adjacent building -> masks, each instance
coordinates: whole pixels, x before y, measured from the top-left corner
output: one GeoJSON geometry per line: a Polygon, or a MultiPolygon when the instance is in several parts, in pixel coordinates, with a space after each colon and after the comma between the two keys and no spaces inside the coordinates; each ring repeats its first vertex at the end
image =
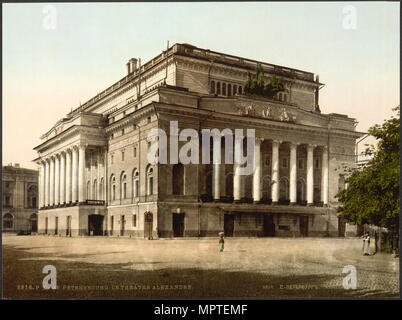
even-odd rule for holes
{"type": "Polygon", "coordinates": [[[22,233],[36,233],[38,229],[38,171],[24,168],[21,168],[19,164],[10,165],[12,164],[2,167],[2,222],[3,232],[22,233]]]}
{"type": "MultiPolygon", "coordinates": [[[[338,218],[336,194],[345,187],[345,168],[355,163],[355,140],[363,135],[355,130],[356,121],[346,115],[322,112],[319,103],[319,90],[324,86],[313,73],[261,62],[266,84],[273,75],[283,80],[286,89],[271,99],[245,95],[244,88],[249,72],[255,74],[257,61],[203,49],[187,44],[176,44],[143,65],[136,58],[127,62],[127,74],[117,82],[62,118],[42,136],[42,143],[35,148],[39,156],[35,161],[40,166],[39,185],[39,232],[64,236],[85,235],[132,236],[146,238],[216,236],[223,230],[227,236],[342,236],[343,222],[338,218]],[[235,164],[225,163],[225,149],[244,143],[235,139],[212,139],[210,146],[211,163],[201,163],[202,151],[199,152],[200,163],[182,164],[172,155],[170,141],[167,150],[168,164],[149,163],[147,155],[155,140],[161,146],[163,141],[150,139],[151,129],[162,129],[167,135],[168,141],[176,137],[171,128],[176,121],[179,135],[185,128],[197,133],[201,142],[202,130],[209,129],[228,130],[243,129],[244,135],[247,129],[255,129],[253,164],[254,168],[250,175],[239,175],[235,164]],[[222,153],[222,164],[212,163],[214,145],[222,153]]],[[[182,136],[178,142],[179,149],[188,147],[189,137],[182,136]]]]}

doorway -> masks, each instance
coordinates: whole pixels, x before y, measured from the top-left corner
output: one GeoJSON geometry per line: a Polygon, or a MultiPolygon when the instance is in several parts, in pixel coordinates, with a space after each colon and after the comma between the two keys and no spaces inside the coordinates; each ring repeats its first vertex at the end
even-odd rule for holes
{"type": "Polygon", "coordinates": [[[71,216],[67,216],[66,219],[67,220],[66,223],[66,236],[70,236],[71,238],[71,216]]]}
{"type": "Polygon", "coordinates": [[[93,214],[88,216],[88,233],[89,235],[98,236],[103,234],[103,218],[105,218],[101,215],[97,215],[93,214]]]}
{"type": "Polygon", "coordinates": [[[153,227],[153,217],[152,213],[148,212],[147,211],[144,215],[144,238],[153,239],[152,233],[153,227]]]}
{"type": "Polygon", "coordinates": [[[121,216],[120,225],[120,236],[124,236],[125,228],[125,216],[123,215],[121,216]]]}
{"type": "Polygon", "coordinates": [[[33,213],[30,217],[30,227],[31,233],[37,233],[38,229],[38,219],[37,214],[33,213]]]}
{"type": "Polygon", "coordinates": [[[303,237],[307,237],[308,235],[308,227],[309,217],[307,216],[300,216],[300,235],[303,237]]]}
{"type": "Polygon", "coordinates": [[[224,233],[226,237],[233,237],[234,229],[234,215],[232,214],[224,214],[224,233]]]}
{"type": "Polygon", "coordinates": [[[273,219],[273,215],[266,215],[268,214],[264,215],[263,226],[264,237],[274,237],[275,235],[275,225],[273,219]]]}
{"type": "Polygon", "coordinates": [[[345,237],[346,233],[346,222],[342,217],[338,217],[338,237],[345,237]]]}
{"type": "Polygon", "coordinates": [[[184,235],[184,213],[173,213],[173,236],[176,237],[183,237],[184,235]]]}

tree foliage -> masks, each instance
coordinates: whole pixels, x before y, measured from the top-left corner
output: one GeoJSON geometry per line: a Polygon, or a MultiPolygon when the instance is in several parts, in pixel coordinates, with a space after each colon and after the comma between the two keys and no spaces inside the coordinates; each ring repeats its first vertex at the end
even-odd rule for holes
{"type": "Polygon", "coordinates": [[[400,106],[393,109],[396,112],[397,116],[387,120],[381,125],[376,125],[370,128],[368,132],[370,135],[375,137],[378,143],[376,147],[372,145],[365,150],[365,154],[372,157],[368,163],[360,167],[349,170],[349,175],[346,180],[348,187],[337,195],[342,204],[339,210],[342,217],[351,222],[361,224],[365,223],[388,228],[395,231],[399,230],[399,199],[400,153],[399,128],[400,130],[400,106]]]}
{"type": "Polygon", "coordinates": [[[246,82],[244,90],[247,95],[256,95],[271,98],[279,92],[286,91],[281,79],[276,78],[275,75],[271,78],[270,83],[265,84],[264,79],[264,72],[261,64],[257,64],[256,71],[256,78],[252,79],[251,73],[248,73],[248,78],[246,82]]]}

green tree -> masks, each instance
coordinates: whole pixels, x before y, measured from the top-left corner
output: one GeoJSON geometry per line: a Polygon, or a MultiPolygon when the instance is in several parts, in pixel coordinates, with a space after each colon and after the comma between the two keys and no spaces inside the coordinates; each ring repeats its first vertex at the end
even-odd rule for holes
{"type": "Polygon", "coordinates": [[[360,167],[349,170],[349,174],[346,180],[348,187],[337,195],[342,204],[339,210],[341,216],[350,222],[361,224],[370,224],[390,229],[394,233],[399,233],[399,187],[400,165],[399,159],[400,155],[399,149],[400,107],[393,108],[397,115],[396,117],[393,116],[381,125],[376,125],[370,128],[368,132],[371,136],[375,137],[377,141],[377,146],[370,145],[365,151],[365,154],[372,157],[368,163],[360,167]]]}

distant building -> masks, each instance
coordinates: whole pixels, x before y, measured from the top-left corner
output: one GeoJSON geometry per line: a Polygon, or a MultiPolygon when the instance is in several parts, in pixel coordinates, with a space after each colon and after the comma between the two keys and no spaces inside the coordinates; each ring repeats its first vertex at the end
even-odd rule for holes
{"type": "MultiPolygon", "coordinates": [[[[83,235],[133,236],[145,238],[215,236],[224,229],[226,236],[345,236],[344,224],[337,214],[338,201],[335,195],[345,187],[345,165],[355,165],[355,141],[363,135],[355,130],[356,120],[345,115],[322,113],[318,103],[319,91],[323,85],[313,73],[262,62],[265,84],[275,75],[282,80],[286,90],[269,99],[245,95],[244,88],[249,72],[255,75],[257,61],[202,49],[186,44],[176,44],[142,66],[133,58],[127,64],[127,75],[61,119],[43,134],[41,143],[34,148],[39,154],[34,161],[40,166],[39,233],[68,236],[83,235]],[[189,129],[200,134],[202,129],[235,130],[255,129],[255,169],[251,175],[240,176],[234,164],[184,164],[172,161],[168,164],[150,164],[147,159],[147,153],[151,145],[147,138],[152,129],[158,128],[169,134],[171,121],[178,121],[178,130],[189,129]]],[[[216,142],[222,153],[234,143],[225,139],[216,142]]],[[[178,144],[180,148],[188,142],[181,140],[178,144]]]]}
{"type": "Polygon", "coordinates": [[[38,230],[38,182],[39,171],[23,168],[22,168],[17,164],[12,165],[2,166],[2,220],[3,232],[10,232],[17,233],[21,232],[28,233],[36,233],[38,230]]]}

